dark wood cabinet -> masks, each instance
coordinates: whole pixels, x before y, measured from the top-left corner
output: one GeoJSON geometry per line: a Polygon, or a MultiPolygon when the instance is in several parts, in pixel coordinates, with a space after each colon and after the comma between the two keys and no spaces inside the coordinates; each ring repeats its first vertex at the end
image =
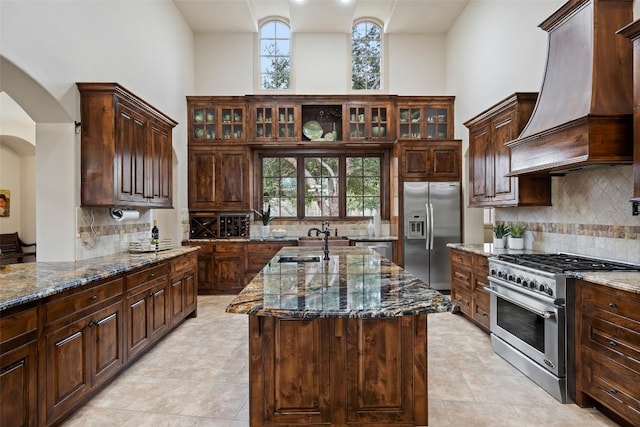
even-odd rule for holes
{"type": "Polygon", "coordinates": [[[298,103],[281,101],[283,102],[257,102],[251,104],[252,111],[251,122],[253,124],[252,135],[252,140],[259,142],[270,142],[274,141],[283,142],[291,141],[289,142],[301,141],[302,137],[301,114],[301,108],[298,103]]]}
{"type": "MultiPolygon", "coordinates": [[[[43,404],[45,413],[43,424],[49,425],[61,419],[80,403],[94,387],[101,385],[116,374],[124,364],[123,339],[123,312],[121,298],[122,278],[107,283],[103,286],[121,291],[116,297],[108,299],[109,305],[99,303],[85,309],[81,308],[60,320],[55,320],[45,329],[44,359],[43,372],[46,372],[44,391],[45,400],[43,404]]],[[[89,294],[80,293],[67,298],[69,303],[81,303],[89,294]]],[[[101,300],[97,292],[89,297],[97,296],[94,301],[101,300]]]]}
{"type": "Polygon", "coordinates": [[[634,161],[633,172],[633,178],[634,188],[632,197],[635,202],[640,202],[640,19],[635,21],[619,31],[622,35],[632,40],[633,44],[633,75],[634,85],[633,128],[634,141],[633,156],[634,161]]]}
{"type": "Polygon", "coordinates": [[[511,206],[545,206],[551,204],[551,177],[547,175],[513,177],[507,176],[511,171],[511,151],[503,144],[516,138],[525,126],[533,111],[537,97],[537,93],[516,93],[491,107],[465,123],[469,130],[469,207],[511,206]]]}
{"type": "Polygon", "coordinates": [[[453,113],[454,97],[412,97],[402,96],[397,98],[397,136],[398,140],[416,141],[430,139],[454,139],[454,117],[453,113]]]}
{"type": "Polygon", "coordinates": [[[247,147],[214,147],[190,146],[188,164],[188,187],[189,209],[196,210],[240,211],[249,209],[250,198],[249,189],[249,156],[247,147]]]}
{"type": "Polygon", "coordinates": [[[490,310],[489,296],[483,288],[488,285],[488,260],[487,256],[471,253],[456,249],[451,249],[451,299],[459,308],[460,312],[487,332],[489,332],[490,322],[489,314],[490,310]]]}
{"type": "Polygon", "coordinates": [[[197,308],[197,256],[194,252],[180,256],[170,262],[170,268],[170,318],[171,324],[175,324],[179,322],[189,314],[195,312],[197,308]]]}
{"type": "Polygon", "coordinates": [[[169,267],[166,262],[162,264],[150,267],[126,276],[126,284],[127,288],[125,300],[127,333],[125,350],[127,359],[131,359],[151,345],[156,340],[166,333],[169,327],[169,314],[168,277],[169,267]]]}
{"type": "Polygon", "coordinates": [[[457,140],[450,141],[416,142],[400,142],[400,165],[401,177],[403,181],[459,181],[461,177],[461,141],[457,140]]]}
{"type": "Polygon", "coordinates": [[[188,140],[189,144],[211,145],[219,143],[237,144],[246,142],[247,137],[247,124],[246,103],[243,96],[221,96],[217,97],[205,96],[189,96],[187,99],[189,119],[188,140]]]}
{"type": "Polygon", "coordinates": [[[3,310],[0,314],[0,426],[16,426],[57,425],[82,405],[134,359],[177,325],[179,321],[196,312],[195,251],[186,254],[58,293],[42,299],[3,310]],[[176,299],[173,287],[169,293],[169,270],[172,279],[181,278],[180,297],[176,299]],[[170,318],[170,292],[173,300],[181,301],[180,311],[170,318]]]}
{"type": "Polygon", "coordinates": [[[203,242],[191,241],[184,244],[202,247],[198,254],[197,279],[198,293],[202,295],[217,294],[237,294],[245,287],[245,273],[247,269],[246,262],[246,242],[227,242],[221,240],[215,243],[209,242],[203,242]]]}
{"type": "Polygon", "coordinates": [[[619,417],[630,425],[640,425],[640,348],[640,295],[580,280],[575,283],[576,331],[575,337],[576,359],[576,403],[582,407],[590,407],[594,405],[602,405],[615,416],[619,417]]]}
{"type": "Polygon", "coordinates": [[[359,100],[358,98],[347,102],[344,107],[343,120],[344,127],[342,132],[343,140],[354,142],[386,142],[395,140],[395,107],[394,100],[368,99],[359,100]]]}
{"type": "Polygon", "coordinates": [[[82,206],[172,208],[172,129],[178,124],[176,122],[119,85],[114,83],[78,83],[81,99],[82,132],[81,145],[81,202],[82,206]]]}
{"type": "Polygon", "coordinates": [[[250,282],[256,274],[262,270],[265,266],[275,255],[282,247],[289,246],[297,246],[297,241],[277,242],[268,241],[260,242],[255,241],[247,243],[247,270],[245,280],[246,283],[250,282]]]}
{"type": "Polygon", "coordinates": [[[252,426],[275,425],[351,425],[355,426],[374,425],[427,425],[428,417],[427,386],[427,315],[372,319],[350,319],[334,318],[312,319],[285,319],[250,315],[250,357],[256,362],[250,364],[250,422],[252,426]]]}
{"type": "Polygon", "coordinates": [[[37,343],[38,325],[37,308],[32,305],[26,307],[19,307],[3,311],[0,320],[0,426],[10,427],[36,426],[38,410],[37,383],[38,378],[37,361],[37,343]]]}

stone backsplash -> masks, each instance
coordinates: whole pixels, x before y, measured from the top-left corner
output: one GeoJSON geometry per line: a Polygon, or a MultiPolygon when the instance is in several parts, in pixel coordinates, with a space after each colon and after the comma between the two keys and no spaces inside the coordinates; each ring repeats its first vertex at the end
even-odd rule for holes
{"type": "Polygon", "coordinates": [[[552,178],[552,206],[544,207],[499,208],[495,209],[495,221],[527,223],[533,239],[531,246],[534,250],[549,252],[561,251],[636,263],[640,263],[640,216],[632,216],[629,200],[633,191],[632,166],[608,166],[586,170],[552,178]]]}

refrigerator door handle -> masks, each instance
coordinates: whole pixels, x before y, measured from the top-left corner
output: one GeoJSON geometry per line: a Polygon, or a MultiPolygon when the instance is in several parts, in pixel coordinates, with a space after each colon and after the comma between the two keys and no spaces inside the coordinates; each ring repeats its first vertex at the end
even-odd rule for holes
{"type": "Polygon", "coordinates": [[[425,243],[425,249],[428,250],[430,249],[431,228],[430,227],[430,208],[429,210],[430,203],[426,203],[425,206],[425,226],[426,230],[425,243]]]}
{"type": "Polygon", "coordinates": [[[430,232],[430,245],[429,249],[432,250],[434,249],[434,236],[435,232],[434,227],[434,219],[433,204],[429,203],[430,212],[429,216],[430,222],[429,228],[430,232]]]}

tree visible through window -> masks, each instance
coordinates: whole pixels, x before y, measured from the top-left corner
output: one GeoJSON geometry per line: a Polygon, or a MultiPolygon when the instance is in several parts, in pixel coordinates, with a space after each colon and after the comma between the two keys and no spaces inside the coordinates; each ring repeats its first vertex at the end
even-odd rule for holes
{"type": "Polygon", "coordinates": [[[278,90],[289,89],[291,72],[290,65],[290,27],[285,23],[278,20],[272,20],[263,24],[260,29],[260,80],[262,89],[274,89],[278,90]]]}
{"type": "Polygon", "coordinates": [[[385,196],[381,185],[382,179],[382,155],[374,155],[353,157],[340,154],[316,155],[298,155],[266,156],[261,158],[262,188],[257,189],[262,196],[262,205],[270,204],[274,217],[286,218],[339,217],[365,217],[373,215],[374,210],[381,213],[381,202],[385,196]]]}
{"type": "Polygon", "coordinates": [[[352,88],[356,90],[373,89],[380,89],[381,71],[381,58],[382,44],[381,37],[382,31],[380,26],[373,22],[369,21],[363,21],[356,24],[352,27],[352,88]]]}

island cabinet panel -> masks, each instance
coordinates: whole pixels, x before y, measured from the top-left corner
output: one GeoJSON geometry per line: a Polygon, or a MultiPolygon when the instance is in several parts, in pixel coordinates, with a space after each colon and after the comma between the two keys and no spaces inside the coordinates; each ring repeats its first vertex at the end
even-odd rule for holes
{"type": "Polygon", "coordinates": [[[264,374],[264,412],[259,415],[261,424],[272,425],[309,424],[329,423],[331,419],[330,392],[330,367],[328,350],[330,343],[328,328],[322,328],[321,322],[317,319],[310,320],[265,318],[263,342],[264,359],[261,361],[264,374]]]}
{"type": "MultiPolygon", "coordinates": [[[[416,405],[417,414],[413,413],[415,398],[412,393],[414,385],[413,370],[415,356],[421,357],[420,363],[426,364],[426,345],[422,356],[410,352],[413,339],[413,323],[416,319],[409,317],[382,319],[354,319],[347,321],[347,337],[354,337],[346,341],[346,363],[345,367],[347,380],[347,422],[364,424],[373,422],[388,425],[410,423],[414,420],[414,415],[424,421],[416,420],[418,424],[427,424],[426,395],[419,401],[425,404],[424,408],[416,405]]],[[[416,380],[426,382],[426,375],[416,380]]]]}
{"type": "Polygon", "coordinates": [[[601,405],[630,425],[640,425],[640,346],[640,295],[607,287],[577,279],[575,287],[576,293],[576,403],[582,407],[601,405]]]}
{"type": "Polygon", "coordinates": [[[487,256],[468,252],[451,248],[451,298],[458,308],[461,313],[478,325],[482,329],[489,333],[490,321],[489,315],[490,309],[489,296],[483,288],[488,285],[488,260],[487,256]]]}
{"type": "Polygon", "coordinates": [[[25,308],[21,307],[4,311],[0,320],[0,425],[4,427],[33,426],[37,425],[38,402],[37,397],[37,307],[25,308]]]}
{"type": "Polygon", "coordinates": [[[250,422],[252,426],[295,425],[410,426],[428,424],[427,375],[427,315],[380,319],[332,318],[299,319],[250,316],[250,422]]]}

